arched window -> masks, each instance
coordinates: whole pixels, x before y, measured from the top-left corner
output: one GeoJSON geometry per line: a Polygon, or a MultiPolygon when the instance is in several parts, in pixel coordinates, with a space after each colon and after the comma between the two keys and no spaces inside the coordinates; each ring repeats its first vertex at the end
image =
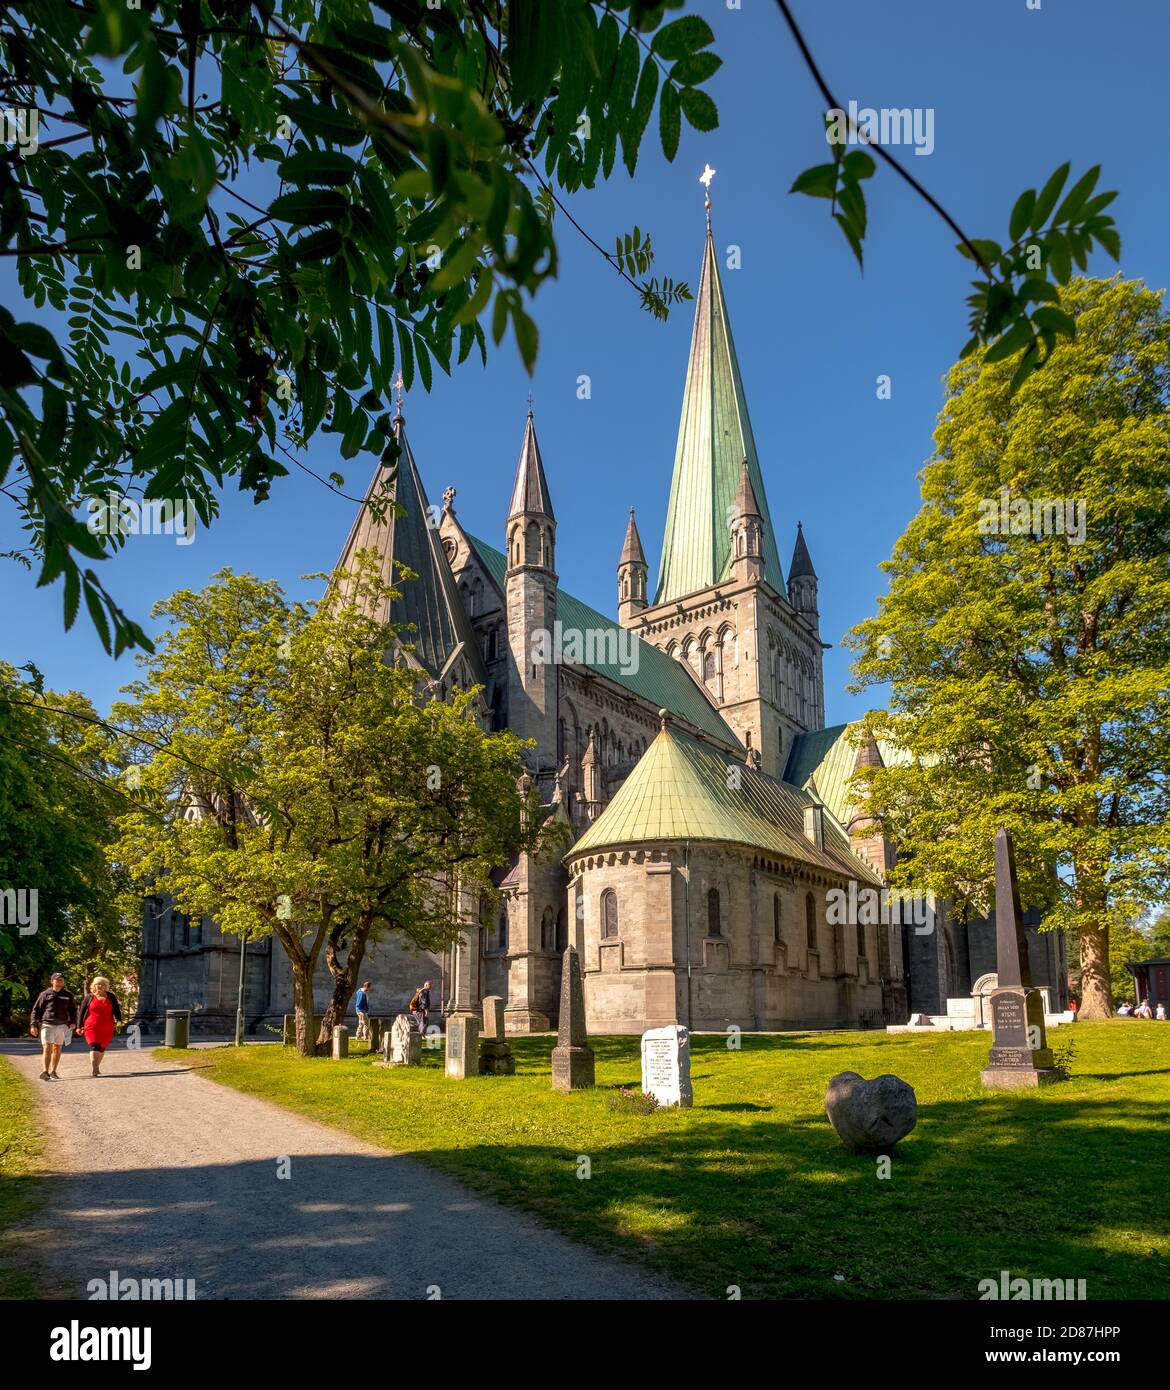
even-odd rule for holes
{"type": "Polygon", "coordinates": [[[602,935],[604,939],[617,938],[619,929],[616,895],[612,889],[608,889],[603,892],[601,901],[602,929],[602,935]]]}
{"type": "Polygon", "coordinates": [[[712,888],[708,892],[707,898],[708,908],[708,936],[713,937],[721,936],[720,901],[718,889],[712,888]]]}
{"type": "Polygon", "coordinates": [[[507,950],[508,944],[508,916],[506,903],[502,903],[500,909],[498,921],[498,949],[502,952],[507,950]]]}
{"type": "Polygon", "coordinates": [[[782,944],[781,916],[781,902],[779,894],[774,894],[773,903],[773,914],[774,942],[777,944],[782,944]]]}
{"type": "Polygon", "coordinates": [[[567,925],[565,908],[563,905],[557,909],[555,929],[555,949],[562,954],[567,948],[567,925]]]}
{"type": "Polygon", "coordinates": [[[541,923],[541,949],[548,951],[555,949],[555,919],[552,907],[548,906],[543,911],[541,923]]]}
{"type": "Polygon", "coordinates": [[[864,925],[859,922],[856,929],[857,935],[857,956],[859,960],[866,958],[866,946],[864,925]]]}
{"type": "Polygon", "coordinates": [[[817,932],[816,909],[814,897],[811,892],[806,895],[806,921],[807,943],[808,948],[813,950],[817,949],[817,932]]]}
{"type": "Polygon", "coordinates": [[[714,682],[716,675],[716,660],[714,652],[709,650],[705,652],[702,659],[703,673],[703,678],[706,683],[710,683],[714,682]]]}

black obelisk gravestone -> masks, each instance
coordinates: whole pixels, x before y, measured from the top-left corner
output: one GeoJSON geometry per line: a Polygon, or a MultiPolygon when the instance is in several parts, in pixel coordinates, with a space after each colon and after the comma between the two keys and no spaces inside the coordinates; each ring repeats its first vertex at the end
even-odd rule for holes
{"type": "Polygon", "coordinates": [[[1014,1089],[1034,1086],[1057,1079],[1045,1033],[1043,995],[1031,986],[1026,937],[1023,925],[1012,842],[1007,830],[998,830],[995,843],[996,875],[996,928],[998,987],[990,996],[993,1036],[987,1067],[980,1075],[983,1087],[993,1089],[1014,1089]]]}
{"type": "Polygon", "coordinates": [[[575,948],[570,946],[563,952],[563,966],[557,1046],[552,1051],[552,1088],[561,1091],[589,1088],[595,1086],[595,1058],[587,1039],[582,973],[575,948]]]}

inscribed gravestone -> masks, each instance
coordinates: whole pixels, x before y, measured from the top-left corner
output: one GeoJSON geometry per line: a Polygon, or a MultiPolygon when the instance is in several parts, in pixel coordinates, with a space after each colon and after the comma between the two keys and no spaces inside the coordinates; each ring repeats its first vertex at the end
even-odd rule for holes
{"type": "Polygon", "coordinates": [[[690,1076],[689,1030],[681,1025],[669,1025],[665,1027],[646,1031],[641,1038],[642,1092],[654,1096],[660,1106],[692,1106],[693,1097],[690,1076]]]}

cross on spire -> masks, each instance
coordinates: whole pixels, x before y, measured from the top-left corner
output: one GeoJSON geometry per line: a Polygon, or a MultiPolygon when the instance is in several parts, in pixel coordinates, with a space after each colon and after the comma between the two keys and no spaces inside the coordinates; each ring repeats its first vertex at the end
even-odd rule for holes
{"type": "Polygon", "coordinates": [[[699,182],[704,185],[705,193],[705,207],[707,215],[708,225],[710,222],[710,211],[711,207],[710,194],[710,184],[717,171],[708,163],[706,163],[703,171],[699,178],[699,182]]]}
{"type": "Polygon", "coordinates": [[[392,384],[392,388],[396,393],[397,397],[396,404],[396,419],[403,419],[403,405],[404,381],[401,369],[399,369],[396,379],[392,384]]]}

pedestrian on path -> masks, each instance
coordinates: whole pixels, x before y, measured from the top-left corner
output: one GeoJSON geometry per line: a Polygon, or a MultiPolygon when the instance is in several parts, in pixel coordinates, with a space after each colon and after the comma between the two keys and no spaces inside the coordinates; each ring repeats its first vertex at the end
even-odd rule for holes
{"type": "Polygon", "coordinates": [[[75,997],[65,986],[65,977],[58,971],[50,976],[50,987],[41,993],[34,1003],[30,1019],[30,1035],[36,1037],[39,1033],[43,1051],[43,1068],[39,1078],[46,1081],[59,1079],[57,1075],[62,1047],[68,1045],[76,1026],[77,1008],[75,997]]]}
{"type": "Polygon", "coordinates": [[[78,1032],[83,1035],[91,1050],[91,1075],[98,1078],[105,1052],[113,1038],[116,1025],[122,1021],[121,1009],[116,997],[110,990],[110,981],[105,977],[99,976],[94,978],[82,1003],[77,1024],[78,1032]]]}
{"type": "Polygon", "coordinates": [[[357,1016],[356,1040],[370,1040],[370,1003],[368,991],[371,987],[371,981],[367,980],[360,985],[355,997],[355,1009],[357,1016]]]}
{"type": "Polygon", "coordinates": [[[431,980],[426,980],[422,986],[414,993],[407,1008],[414,1018],[418,1026],[419,1033],[425,1036],[427,1019],[429,1014],[431,1003],[430,991],[431,987],[431,980]]]}

